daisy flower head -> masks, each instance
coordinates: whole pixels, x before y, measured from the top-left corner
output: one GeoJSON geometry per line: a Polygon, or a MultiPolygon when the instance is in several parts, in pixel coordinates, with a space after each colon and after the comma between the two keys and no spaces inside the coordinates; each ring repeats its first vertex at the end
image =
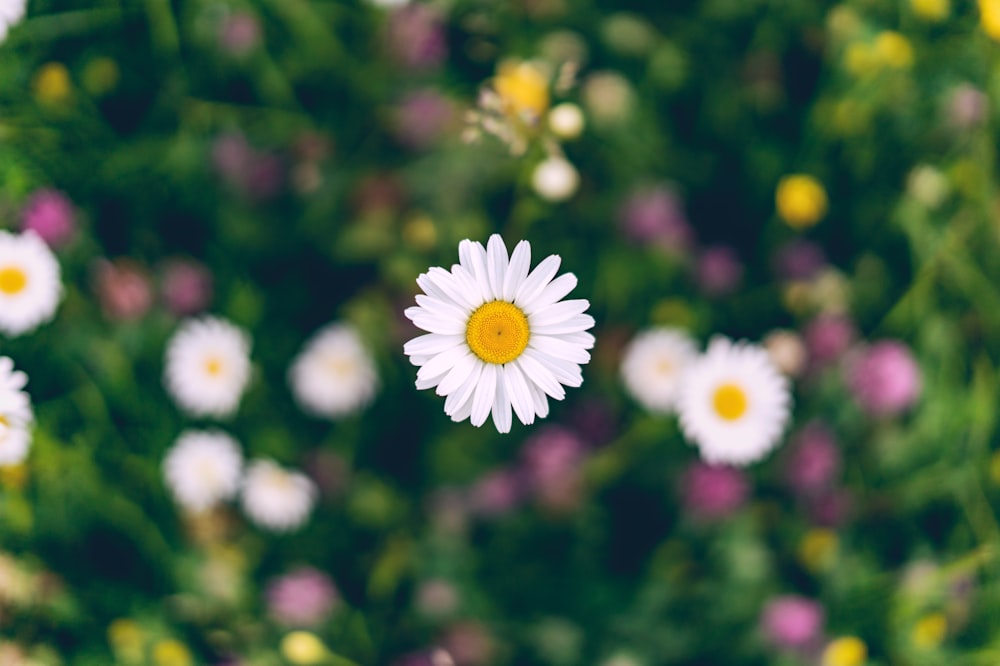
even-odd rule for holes
{"type": "Polygon", "coordinates": [[[246,333],[227,321],[212,316],[184,321],[167,344],[164,382],[168,391],[181,409],[192,416],[228,417],[235,413],[250,378],[250,339],[246,333]]]}
{"type": "Polygon", "coordinates": [[[316,501],[317,491],[315,484],[302,473],[284,469],[269,459],[259,459],[250,463],[243,481],[242,496],[242,505],[247,516],[260,527],[277,532],[291,531],[299,527],[306,521],[316,501]]]}
{"type": "Polygon", "coordinates": [[[334,419],[345,416],[366,406],[374,397],[378,382],[375,364],[354,328],[344,324],[330,324],[316,332],[307,342],[290,367],[288,374],[291,387],[296,400],[304,410],[316,416],[334,419]]]}
{"type": "Polygon", "coordinates": [[[59,263],[46,244],[34,231],[25,231],[19,235],[0,230],[0,331],[10,336],[17,336],[31,331],[53,318],[62,295],[62,289],[59,263]]]}
{"type": "Polygon", "coordinates": [[[29,379],[24,372],[14,370],[13,361],[7,357],[0,357],[0,465],[12,465],[20,463],[26,458],[31,442],[31,426],[33,422],[33,413],[29,396],[23,389],[29,379]]]}
{"type": "Polygon", "coordinates": [[[243,462],[240,446],[234,438],[220,431],[186,431],[180,435],[165,457],[163,464],[164,477],[176,501],[184,508],[195,512],[204,510],[235,496],[239,488],[243,462]]]}
{"type": "Polygon", "coordinates": [[[434,266],[416,279],[424,293],[416,296],[417,306],[408,308],[404,314],[419,328],[428,332],[405,343],[404,352],[418,369],[416,389],[435,388],[438,395],[446,397],[444,411],[457,423],[469,418],[474,426],[482,426],[491,413],[498,432],[510,432],[513,411],[525,426],[549,415],[548,397],[558,400],[565,398],[564,386],[579,387],[583,381],[580,365],[588,362],[595,338],[587,331],[595,325],[592,316],[583,313],[589,306],[587,299],[561,300],[578,284],[575,275],[568,273],[555,277],[561,261],[558,255],[549,256],[530,272],[530,243],[519,241],[510,257],[500,235],[492,235],[485,249],[481,243],[465,240],[459,244],[459,262],[450,271],[434,266]]]}
{"type": "Polygon", "coordinates": [[[743,342],[735,342],[720,336],[711,340],[705,353],[690,363],[682,379],[677,405],[681,427],[686,437],[699,447],[702,459],[711,464],[747,465],[760,459],[774,448],[786,427],[790,416],[791,398],[788,381],[773,364],[765,349],[743,342]]]}
{"type": "Polygon", "coordinates": [[[626,389],[641,405],[650,411],[664,413],[674,413],[682,375],[691,361],[697,357],[697,350],[693,339],[683,330],[670,327],[659,327],[640,332],[625,347],[620,371],[626,389]]]}

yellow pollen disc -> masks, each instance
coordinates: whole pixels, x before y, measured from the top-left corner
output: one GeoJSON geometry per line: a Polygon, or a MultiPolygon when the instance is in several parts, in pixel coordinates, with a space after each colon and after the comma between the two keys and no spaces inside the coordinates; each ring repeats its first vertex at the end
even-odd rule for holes
{"type": "Polygon", "coordinates": [[[530,335],[528,320],[522,310],[511,303],[503,301],[493,301],[484,304],[472,313],[468,321],[466,333],[466,341],[472,352],[483,361],[492,364],[505,364],[518,358],[527,346],[530,335]]]}
{"type": "Polygon", "coordinates": [[[8,266],[0,269],[0,292],[12,296],[21,292],[27,285],[28,279],[26,274],[21,268],[14,266],[8,266]]]}
{"type": "Polygon", "coordinates": [[[214,377],[219,375],[222,371],[223,366],[222,361],[214,357],[210,357],[205,361],[204,368],[206,373],[210,376],[214,377]]]}
{"type": "Polygon", "coordinates": [[[713,406],[717,414],[723,419],[729,421],[734,421],[743,416],[747,409],[748,405],[747,395],[741,387],[735,384],[727,383],[718,387],[715,392],[713,398],[713,406]]]}

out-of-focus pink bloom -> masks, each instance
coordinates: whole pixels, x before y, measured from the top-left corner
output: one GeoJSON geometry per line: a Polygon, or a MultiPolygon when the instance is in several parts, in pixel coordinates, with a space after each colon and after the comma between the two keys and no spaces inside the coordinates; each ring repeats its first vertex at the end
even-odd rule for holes
{"type": "Polygon", "coordinates": [[[414,3],[393,9],[386,24],[386,45],[393,58],[403,66],[413,70],[426,70],[438,67],[448,57],[443,15],[431,5],[414,3]]]}
{"type": "Polygon", "coordinates": [[[304,470],[316,484],[323,496],[331,498],[340,497],[346,491],[350,477],[350,467],[346,460],[339,454],[329,451],[319,450],[308,455],[304,463],[304,470]]]}
{"type": "Polygon", "coordinates": [[[417,610],[422,614],[429,617],[438,617],[450,615],[457,609],[459,602],[459,593],[454,584],[446,580],[438,578],[423,581],[416,590],[415,603],[417,610]]]}
{"type": "Polygon", "coordinates": [[[277,154],[257,150],[249,144],[243,134],[231,133],[218,136],[212,146],[212,162],[222,179],[231,187],[250,199],[260,201],[272,198],[280,191],[285,181],[285,163],[277,154]]]}
{"type": "Polygon", "coordinates": [[[817,422],[808,424],[795,435],[786,460],[785,471],[786,481],[797,494],[809,496],[815,496],[828,490],[841,468],[841,457],[839,448],[832,432],[825,426],[817,422]]]}
{"type": "Polygon", "coordinates": [[[42,189],[34,192],[29,198],[21,212],[22,230],[31,230],[38,234],[49,246],[55,248],[63,246],[73,238],[77,228],[75,211],[69,199],[62,193],[53,189],[42,189]]]}
{"type": "Polygon", "coordinates": [[[406,198],[403,186],[398,179],[390,174],[376,174],[365,178],[357,185],[353,197],[354,203],[360,216],[377,212],[392,212],[401,208],[406,198]]]}
{"type": "Polygon", "coordinates": [[[834,488],[810,499],[807,506],[807,511],[811,521],[818,525],[828,527],[837,527],[841,525],[849,518],[853,504],[853,500],[849,490],[834,488]]]}
{"type": "Polygon", "coordinates": [[[223,51],[234,57],[242,57],[254,49],[259,44],[261,36],[261,26],[259,20],[254,14],[242,11],[232,13],[220,22],[218,34],[219,44],[223,51]]]}
{"type": "Polygon", "coordinates": [[[683,474],[680,481],[681,497],[684,507],[694,518],[711,520],[723,518],[734,512],[744,504],[750,492],[749,483],[741,470],[732,467],[717,465],[710,465],[700,461],[692,464],[683,474]]]}
{"type": "Polygon", "coordinates": [[[915,404],[921,390],[921,377],[919,368],[909,348],[901,342],[894,340],[883,340],[860,350],[846,363],[848,384],[859,406],[872,415],[892,415],[900,412],[915,404]]]}
{"type": "Polygon", "coordinates": [[[522,450],[522,460],[528,481],[534,488],[557,481],[569,471],[575,469],[583,459],[584,445],[573,431],[557,425],[544,426],[526,441],[522,450]]]}
{"type": "Polygon", "coordinates": [[[820,640],[825,617],[823,609],[816,601],[800,596],[789,595],[776,597],[769,601],[764,608],[761,619],[761,629],[767,641],[780,648],[789,649],[803,649],[814,645],[820,640]]]}
{"type": "Polygon", "coordinates": [[[655,187],[639,189],[631,193],[623,203],[618,216],[621,227],[625,235],[632,240],[639,243],[651,243],[668,250],[681,252],[689,248],[693,240],[693,234],[684,211],[682,200],[670,186],[660,185],[655,187]]]}
{"type": "Polygon", "coordinates": [[[430,148],[440,140],[454,123],[456,118],[456,110],[454,105],[449,99],[432,89],[424,89],[409,93],[400,103],[395,112],[395,132],[400,141],[408,147],[420,150],[430,148]]]}
{"type": "Polygon", "coordinates": [[[486,516],[498,516],[510,512],[524,499],[524,482],[517,470],[509,469],[498,469],[487,474],[474,483],[468,492],[468,501],[473,512],[486,516]]]}
{"type": "Polygon", "coordinates": [[[206,310],[211,303],[213,295],[213,275],[205,265],[192,259],[176,258],[165,261],[161,267],[161,295],[168,310],[175,315],[182,316],[190,315],[206,310]]]}
{"type": "Polygon", "coordinates": [[[813,242],[802,239],[796,239],[781,246],[775,254],[773,261],[774,269],[779,278],[786,280],[807,280],[815,276],[826,264],[825,254],[820,246],[813,242]]]}
{"type": "Polygon", "coordinates": [[[452,658],[456,666],[481,666],[492,663],[495,647],[494,639],[488,630],[480,623],[471,621],[463,621],[451,625],[444,633],[439,642],[452,658]]]}
{"type": "Polygon", "coordinates": [[[721,296],[726,295],[734,291],[741,281],[743,274],[743,266],[734,250],[727,246],[714,246],[704,250],[698,259],[696,278],[701,289],[708,296],[721,296]]]}
{"type": "Polygon", "coordinates": [[[110,319],[119,321],[139,319],[146,314],[152,305],[153,293],[149,276],[145,269],[137,262],[127,259],[119,259],[114,261],[100,260],[96,263],[93,273],[94,286],[104,314],[110,319]]]}
{"type": "Polygon", "coordinates": [[[268,586],[265,593],[269,614],[277,622],[283,625],[301,627],[314,627],[325,621],[340,600],[339,592],[331,579],[325,574],[311,567],[306,566],[295,570],[272,581],[268,586]]]}
{"type": "Polygon", "coordinates": [[[968,129],[982,124],[987,115],[989,103],[985,93],[971,84],[964,83],[956,86],[951,92],[947,104],[948,119],[951,125],[963,129],[968,129]]]}
{"type": "Polygon", "coordinates": [[[851,321],[844,316],[832,314],[821,314],[807,324],[804,331],[804,337],[810,360],[816,367],[822,367],[838,359],[849,348],[855,337],[855,328],[851,321]]]}

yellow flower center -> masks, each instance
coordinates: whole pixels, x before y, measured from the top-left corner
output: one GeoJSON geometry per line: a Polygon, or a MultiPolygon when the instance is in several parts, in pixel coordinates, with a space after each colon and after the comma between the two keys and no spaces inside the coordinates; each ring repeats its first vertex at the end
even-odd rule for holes
{"type": "Polygon", "coordinates": [[[205,371],[209,376],[214,377],[218,376],[223,371],[223,364],[221,360],[216,357],[209,357],[205,362],[204,367],[205,371]]]}
{"type": "Polygon", "coordinates": [[[21,268],[14,266],[8,266],[0,269],[0,292],[12,296],[16,295],[26,288],[28,280],[26,273],[21,268]]]}
{"type": "Polygon", "coordinates": [[[468,346],[475,355],[485,362],[493,364],[505,364],[518,358],[527,346],[530,336],[528,320],[523,311],[511,303],[503,301],[493,301],[484,304],[472,313],[467,324],[466,339],[468,346]]]}
{"type": "Polygon", "coordinates": [[[713,398],[713,406],[717,414],[723,419],[729,421],[734,421],[743,416],[747,409],[748,405],[748,399],[744,390],[738,385],[731,383],[727,383],[718,387],[715,392],[713,398]]]}

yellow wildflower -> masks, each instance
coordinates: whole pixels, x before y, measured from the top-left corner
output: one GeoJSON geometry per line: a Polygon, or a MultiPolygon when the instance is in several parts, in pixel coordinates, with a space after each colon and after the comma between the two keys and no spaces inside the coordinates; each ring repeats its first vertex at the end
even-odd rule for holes
{"type": "Polygon", "coordinates": [[[877,35],[874,44],[874,49],[881,63],[891,68],[898,69],[905,69],[912,66],[914,57],[913,49],[908,39],[900,33],[893,31],[883,31],[877,35]]]}
{"type": "Polygon", "coordinates": [[[305,631],[293,631],[282,639],[280,648],[283,656],[290,662],[298,666],[308,666],[319,663],[325,659],[328,653],[326,647],[315,634],[305,631]]]}
{"type": "Polygon", "coordinates": [[[158,641],[154,646],[152,652],[153,662],[156,666],[193,666],[194,663],[193,658],[188,648],[181,641],[174,639],[166,639],[158,641]]]}
{"type": "Polygon", "coordinates": [[[846,636],[834,640],[828,644],[823,653],[822,660],[822,666],[860,666],[867,661],[867,645],[857,637],[846,636]]]}
{"type": "Polygon", "coordinates": [[[826,192],[821,184],[813,177],[802,174],[788,175],[781,179],[776,190],[776,206],[779,214],[789,226],[795,229],[804,229],[817,223],[826,213],[828,201],[826,192]]]}
{"type": "Polygon", "coordinates": [[[939,612],[934,612],[926,615],[919,620],[914,626],[911,633],[911,639],[914,645],[920,648],[927,649],[932,649],[938,647],[943,641],[947,635],[948,625],[946,616],[939,612]]]}
{"type": "Polygon", "coordinates": [[[930,22],[939,22],[947,18],[951,11],[950,0],[910,0],[910,5],[915,15],[924,20],[930,22]]]}
{"type": "Polygon", "coordinates": [[[799,545],[798,554],[800,560],[805,567],[814,572],[826,569],[833,563],[838,546],[838,537],[832,530],[824,528],[815,528],[806,533],[799,545]]]}
{"type": "Polygon", "coordinates": [[[499,70],[493,81],[493,87],[508,112],[518,116],[527,116],[533,119],[540,118],[547,109],[550,103],[548,79],[538,66],[530,62],[506,62],[500,65],[499,70]]]}
{"type": "Polygon", "coordinates": [[[34,77],[33,84],[34,93],[37,101],[46,105],[55,106],[68,100],[72,94],[72,84],[68,70],[62,63],[50,62],[39,68],[34,77]]]}

